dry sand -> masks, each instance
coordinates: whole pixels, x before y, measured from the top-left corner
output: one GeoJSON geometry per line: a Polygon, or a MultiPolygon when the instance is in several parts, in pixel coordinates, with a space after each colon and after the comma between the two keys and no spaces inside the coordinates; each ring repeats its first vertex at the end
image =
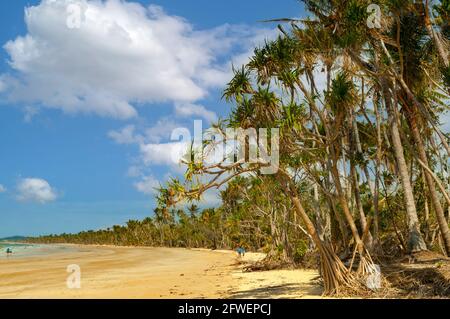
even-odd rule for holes
{"type": "MultiPolygon", "coordinates": [[[[143,248],[83,246],[77,246],[74,250],[47,255],[13,259],[0,259],[0,298],[209,298],[320,298],[321,289],[312,279],[318,276],[315,271],[291,270],[244,273],[240,261],[233,251],[215,251],[195,249],[159,248],[143,248]],[[81,289],[67,289],[66,279],[70,274],[66,272],[67,265],[76,264],[81,267],[81,289]]],[[[242,261],[250,262],[262,257],[260,254],[249,253],[242,261]]]]}

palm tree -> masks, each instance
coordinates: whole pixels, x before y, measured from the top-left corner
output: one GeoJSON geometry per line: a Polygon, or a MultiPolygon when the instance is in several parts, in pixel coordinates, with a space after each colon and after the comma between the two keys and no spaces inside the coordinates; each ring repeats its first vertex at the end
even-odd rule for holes
{"type": "Polygon", "coordinates": [[[193,204],[192,204],[187,208],[190,215],[191,220],[195,221],[196,218],[199,211],[199,207],[197,205],[193,204]]]}
{"type": "MultiPolygon", "coordinates": [[[[440,58],[444,60],[441,46],[440,36],[435,33],[434,29],[431,29],[428,13],[425,14],[425,27],[421,27],[419,15],[413,11],[412,13],[406,14],[399,17],[399,46],[399,50],[402,55],[403,65],[402,75],[409,87],[411,87],[415,95],[421,97],[423,104],[428,104],[430,109],[437,104],[436,98],[431,90],[429,92],[430,80],[426,76],[424,69],[433,69],[431,62],[433,57],[427,51],[426,28],[432,40],[438,48],[440,58]]],[[[406,114],[419,159],[425,167],[430,167],[428,157],[424,147],[423,135],[419,130],[419,121],[423,123],[427,121],[420,118],[420,111],[413,101],[409,100],[406,94],[400,99],[406,114]]],[[[436,215],[444,243],[445,248],[447,255],[450,255],[450,232],[435,184],[432,176],[426,168],[424,171],[425,179],[430,196],[436,215]]],[[[448,68],[448,53],[445,64],[448,68]]],[[[426,12],[429,12],[426,5],[426,12]]]]}

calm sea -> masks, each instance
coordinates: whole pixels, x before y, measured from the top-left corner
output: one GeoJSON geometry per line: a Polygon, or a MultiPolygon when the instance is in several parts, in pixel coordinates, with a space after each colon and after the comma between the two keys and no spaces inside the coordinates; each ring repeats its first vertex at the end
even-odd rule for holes
{"type": "Polygon", "coordinates": [[[69,252],[75,249],[69,246],[59,245],[50,245],[30,244],[26,244],[10,242],[0,242],[0,259],[7,258],[23,258],[33,256],[39,256],[51,254],[56,253],[69,252]],[[7,256],[6,251],[9,247],[12,251],[12,255],[7,256]]]}

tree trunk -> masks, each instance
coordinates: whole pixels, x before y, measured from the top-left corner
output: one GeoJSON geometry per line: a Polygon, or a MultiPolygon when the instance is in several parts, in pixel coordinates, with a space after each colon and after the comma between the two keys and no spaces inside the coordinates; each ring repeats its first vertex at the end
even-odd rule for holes
{"type": "Polygon", "coordinates": [[[382,157],[382,142],[381,119],[381,115],[378,108],[378,100],[373,101],[376,118],[377,145],[376,157],[375,174],[375,178],[374,201],[374,234],[375,242],[378,243],[379,237],[379,201],[380,179],[380,172],[382,157]]]}
{"type": "Polygon", "coordinates": [[[329,209],[333,212],[335,218],[333,220],[337,222],[340,234],[341,234],[341,238],[342,246],[343,247],[345,251],[343,252],[347,253],[348,251],[348,247],[347,249],[348,243],[348,236],[346,227],[343,219],[336,207],[334,199],[333,199],[328,196],[326,197],[329,209]]]}
{"type": "Polygon", "coordinates": [[[415,204],[412,186],[410,180],[410,175],[408,171],[406,161],[404,155],[404,151],[399,132],[398,121],[397,105],[392,105],[391,95],[387,86],[386,79],[383,79],[383,91],[386,107],[388,114],[389,126],[391,133],[391,137],[401,183],[403,188],[408,229],[408,251],[413,252],[427,250],[425,242],[420,231],[420,226],[415,204]]]}
{"type": "Polygon", "coordinates": [[[340,290],[345,287],[350,288],[355,288],[356,282],[351,273],[346,268],[334,251],[329,243],[321,240],[317,232],[313,223],[306,212],[298,196],[297,191],[291,181],[284,180],[291,177],[278,175],[281,184],[289,195],[294,206],[295,211],[304,222],[307,232],[318,249],[320,256],[320,272],[324,282],[324,295],[330,295],[339,294],[340,290]]]}
{"type": "MultiPolygon", "coordinates": [[[[425,168],[424,172],[427,185],[430,196],[436,215],[436,216],[442,237],[447,256],[450,256],[450,232],[447,221],[445,217],[445,214],[439,199],[438,193],[435,186],[433,178],[429,172],[425,168]]],[[[429,167],[428,157],[425,151],[424,145],[417,125],[416,115],[414,109],[409,115],[411,130],[417,151],[420,159],[425,165],[429,167]]]]}
{"type": "MultiPolygon", "coordinates": [[[[351,174],[356,206],[360,216],[360,222],[362,231],[364,231],[365,230],[367,226],[367,222],[363,207],[359,190],[359,186],[358,179],[355,166],[351,163],[351,174]]],[[[370,232],[371,231],[369,231],[364,242],[364,243],[369,250],[371,250],[372,246],[372,236],[370,232]]]]}
{"type": "Polygon", "coordinates": [[[430,18],[428,0],[427,0],[424,5],[424,23],[428,33],[433,42],[435,46],[441,61],[446,68],[450,67],[449,58],[449,54],[447,51],[439,34],[434,31],[430,18]]]}
{"type": "Polygon", "coordinates": [[[316,231],[312,222],[306,213],[298,197],[292,194],[291,199],[294,205],[296,211],[300,216],[305,224],[307,230],[319,251],[320,255],[320,270],[324,283],[324,295],[330,295],[339,294],[340,290],[345,286],[350,287],[354,286],[353,278],[339,258],[328,243],[321,240],[316,231]]]}
{"type": "MultiPolygon", "coordinates": [[[[358,211],[360,216],[360,221],[362,232],[366,229],[367,225],[366,215],[365,214],[362,203],[361,196],[359,189],[359,181],[356,168],[355,161],[351,159],[350,162],[350,170],[351,178],[356,205],[358,211]]],[[[362,147],[360,142],[357,124],[354,118],[354,115],[352,111],[351,116],[351,120],[350,118],[352,128],[349,135],[350,137],[350,147],[352,155],[362,154],[362,147]]],[[[372,249],[373,239],[369,229],[364,243],[370,251],[372,249]]],[[[370,185],[370,181],[368,178],[369,187],[372,194],[372,186],[370,185]]],[[[368,177],[368,171],[367,173],[367,179],[368,177]]]]}
{"type": "Polygon", "coordinates": [[[356,246],[360,256],[363,256],[364,250],[364,245],[362,241],[350,210],[347,203],[346,196],[342,188],[338,170],[337,167],[337,161],[334,157],[333,162],[331,169],[333,178],[334,178],[335,185],[337,192],[339,201],[342,207],[344,214],[352,232],[353,238],[354,236],[356,246]]]}

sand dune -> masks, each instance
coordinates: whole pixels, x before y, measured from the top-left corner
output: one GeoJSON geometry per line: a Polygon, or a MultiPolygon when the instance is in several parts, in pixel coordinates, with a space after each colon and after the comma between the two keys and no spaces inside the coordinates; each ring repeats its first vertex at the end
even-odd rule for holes
{"type": "MultiPolygon", "coordinates": [[[[320,297],[320,288],[311,281],[317,274],[312,271],[275,271],[251,273],[244,273],[235,253],[228,251],[217,251],[190,249],[106,247],[78,246],[69,252],[15,259],[0,259],[0,298],[282,298],[297,298],[320,297]],[[68,277],[67,266],[73,264],[79,265],[81,269],[81,289],[68,289],[66,282],[68,277]]],[[[258,254],[247,254],[245,260],[260,258],[258,254]]]]}

